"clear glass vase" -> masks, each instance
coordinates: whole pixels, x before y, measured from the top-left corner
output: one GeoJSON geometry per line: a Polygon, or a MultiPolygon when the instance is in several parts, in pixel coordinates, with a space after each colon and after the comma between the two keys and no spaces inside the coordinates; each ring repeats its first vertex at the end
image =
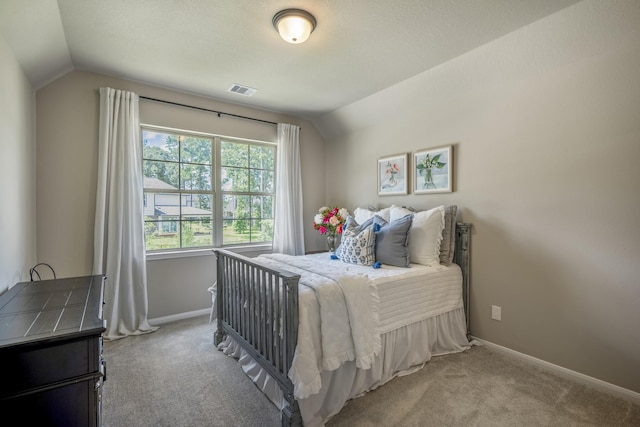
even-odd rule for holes
{"type": "Polygon", "coordinates": [[[327,243],[330,252],[335,252],[335,250],[337,246],[337,236],[334,234],[328,234],[326,235],[327,243]]]}

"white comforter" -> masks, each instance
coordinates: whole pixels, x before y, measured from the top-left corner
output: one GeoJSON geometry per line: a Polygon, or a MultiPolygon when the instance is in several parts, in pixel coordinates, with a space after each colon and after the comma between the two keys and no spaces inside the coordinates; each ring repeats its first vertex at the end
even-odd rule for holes
{"type": "Polygon", "coordinates": [[[259,256],[257,261],[263,264],[288,271],[300,275],[299,300],[299,314],[300,318],[297,347],[289,377],[294,385],[294,394],[297,399],[302,399],[319,392],[322,385],[320,375],[322,371],[331,371],[337,369],[346,361],[354,361],[360,369],[369,369],[374,357],[380,352],[381,346],[378,310],[378,297],[376,289],[366,272],[373,269],[369,267],[362,269],[345,267],[344,263],[337,261],[319,264],[316,257],[297,257],[281,254],[268,254],[259,256]]]}
{"type": "Polygon", "coordinates": [[[411,268],[402,268],[383,265],[380,269],[364,266],[349,264],[330,259],[327,253],[302,256],[293,256],[281,254],[266,254],[255,258],[260,263],[300,275],[299,298],[299,324],[298,341],[289,377],[294,385],[294,396],[300,400],[319,392],[322,386],[321,372],[335,370],[348,361],[355,361],[357,368],[368,369],[381,348],[381,335],[389,330],[417,322],[462,306],[460,269],[456,266],[427,267],[413,264],[411,268]],[[385,306],[378,306],[384,294],[385,306]]]}

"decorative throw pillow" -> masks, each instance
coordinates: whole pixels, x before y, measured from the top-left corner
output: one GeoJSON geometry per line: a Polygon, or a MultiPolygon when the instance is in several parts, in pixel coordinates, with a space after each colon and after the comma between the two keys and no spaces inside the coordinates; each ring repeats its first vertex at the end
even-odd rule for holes
{"type": "Polygon", "coordinates": [[[372,225],[357,232],[347,228],[343,233],[339,254],[337,250],[335,256],[343,262],[362,265],[373,265],[375,262],[375,236],[372,225]]]}
{"type": "Polygon", "coordinates": [[[429,266],[435,266],[440,264],[440,249],[442,238],[442,232],[444,228],[444,213],[445,207],[442,205],[426,211],[415,212],[413,216],[413,222],[409,234],[409,249],[411,262],[429,266]]]}
{"type": "MultiPolygon", "coordinates": [[[[353,216],[349,215],[347,218],[343,227],[343,232],[342,236],[344,236],[345,231],[348,229],[357,234],[363,229],[373,224],[373,218],[370,218],[360,225],[353,216]]],[[[341,242],[334,252],[334,255],[340,259],[340,254],[342,250],[342,244],[343,240],[341,237],[341,242]]]]}
{"type": "Polygon", "coordinates": [[[372,223],[375,225],[376,224],[382,227],[386,226],[389,222],[389,221],[376,214],[372,219],[372,223]]]}
{"type": "Polygon", "coordinates": [[[349,229],[358,233],[363,229],[373,224],[374,218],[373,216],[369,218],[363,222],[358,222],[357,219],[349,215],[346,220],[344,225],[343,230],[349,229]]]}
{"type": "Polygon", "coordinates": [[[444,217],[444,226],[442,234],[443,236],[440,248],[440,263],[443,265],[449,266],[453,261],[455,250],[455,242],[457,207],[456,205],[451,205],[446,207],[445,206],[444,217]]]}
{"type": "Polygon", "coordinates": [[[389,265],[401,267],[410,267],[409,233],[414,215],[410,214],[380,227],[379,231],[374,230],[376,235],[375,252],[376,261],[389,265]]]}

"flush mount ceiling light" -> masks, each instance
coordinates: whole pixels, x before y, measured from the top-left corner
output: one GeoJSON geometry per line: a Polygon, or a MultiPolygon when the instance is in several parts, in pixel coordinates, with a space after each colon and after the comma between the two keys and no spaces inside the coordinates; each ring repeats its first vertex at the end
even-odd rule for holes
{"type": "Polygon", "coordinates": [[[296,44],[302,43],[306,41],[315,28],[316,22],[315,18],[310,13],[300,9],[285,9],[275,14],[273,18],[272,23],[283,39],[289,43],[296,44]]]}

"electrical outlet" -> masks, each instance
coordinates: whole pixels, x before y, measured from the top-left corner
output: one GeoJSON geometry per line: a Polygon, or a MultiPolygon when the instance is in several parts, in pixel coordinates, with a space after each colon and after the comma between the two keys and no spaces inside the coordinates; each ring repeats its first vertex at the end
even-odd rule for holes
{"type": "Polygon", "coordinates": [[[501,321],[501,307],[499,306],[492,305],[491,309],[491,318],[498,321],[501,321]]]}

